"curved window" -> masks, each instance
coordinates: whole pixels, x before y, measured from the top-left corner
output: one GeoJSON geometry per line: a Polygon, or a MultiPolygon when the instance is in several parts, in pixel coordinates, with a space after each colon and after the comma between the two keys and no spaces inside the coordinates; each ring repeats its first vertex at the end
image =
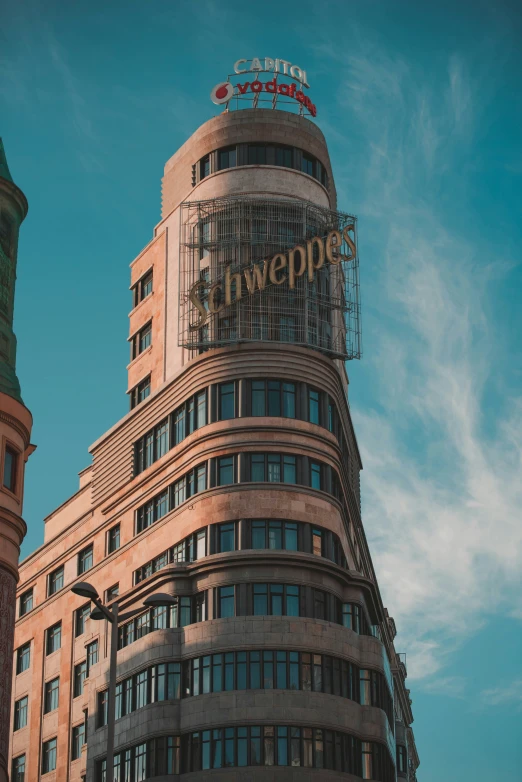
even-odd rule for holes
{"type": "MultiPolygon", "coordinates": [[[[300,551],[329,559],[345,569],[349,569],[339,536],[329,530],[304,522],[275,519],[245,519],[240,522],[236,521],[220,523],[199,529],[143,565],[134,571],[133,583],[137,584],[162,569],[172,564],[189,563],[211,554],[240,550],[260,550],[264,549],[277,550],[300,551]],[[243,546],[239,546],[238,523],[243,524],[243,546]]],[[[372,629],[372,634],[376,635],[377,631],[372,629]]]]}
{"type": "MultiPolygon", "coordinates": [[[[195,772],[214,769],[254,766],[286,766],[335,770],[378,782],[393,782],[395,778],[395,767],[385,746],[377,742],[362,742],[351,734],[322,728],[281,725],[243,726],[221,727],[175,736],[163,736],[154,738],[114,753],[114,779],[137,782],[163,775],[195,772]]],[[[106,759],[97,762],[96,782],[106,782],[106,759]]]]}
{"type": "Polygon", "coordinates": [[[206,593],[205,591],[189,596],[181,596],[176,599],[176,603],[170,606],[159,606],[152,608],[128,622],[118,628],[118,649],[124,648],[145,635],[155,630],[182,627],[206,620],[206,593]]]}
{"type": "Polygon", "coordinates": [[[325,166],[314,156],[300,148],[281,144],[269,144],[262,142],[258,143],[243,143],[220,148],[206,155],[193,165],[193,185],[202,180],[212,173],[234,167],[249,165],[266,165],[279,166],[301,171],[319,181],[324,187],[328,189],[328,176],[325,166]]]}

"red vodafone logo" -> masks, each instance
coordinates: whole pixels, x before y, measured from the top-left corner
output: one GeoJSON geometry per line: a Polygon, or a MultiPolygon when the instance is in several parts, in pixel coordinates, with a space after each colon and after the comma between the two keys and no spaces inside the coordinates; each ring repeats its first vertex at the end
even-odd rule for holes
{"type": "Polygon", "coordinates": [[[233,85],[229,82],[223,82],[216,85],[212,90],[210,94],[211,99],[214,104],[219,105],[226,103],[232,98],[234,93],[234,89],[233,85]]]}

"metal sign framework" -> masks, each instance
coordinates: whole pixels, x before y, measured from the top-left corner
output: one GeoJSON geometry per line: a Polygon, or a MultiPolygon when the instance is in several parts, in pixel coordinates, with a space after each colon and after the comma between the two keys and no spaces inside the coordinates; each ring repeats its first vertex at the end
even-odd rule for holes
{"type": "MultiPolygon", "coordinates": [[[[271,259],[276,253],[284,253],[314,237],[326,237],[330,231],[342,231],[348,224],[353,226],[356,247],[356,219],[350,215],[325,209],[305,201],[264,199],[241,196],[182,203],[180,211],[179,285],[179,344],[197,353],[210,348],[243,342],[275,341],[310,347],[339,359],[361,358],[361,342],[358,256],[334,265],[324,264],[310,281],[306,272],[296,279],[295,288],[290,288],[288,281],[277,285],[268,280],[261,291],[258,286],[252,294],[247,290],[242,279],[232,277],[271,259]],[[195,329],[200,314],[188,296],[197,282],[205,283],[198,288],[198,297],[208,312],[208,292],[213,285],[218,289],[212,303],[218,312],[209,313],[204,326],[195,329]],[[232,283],[230,287],[230,304],[225,301],[225,276],[227,267],[232,283]]],[[[348,258],[351,253],[344,240],[339,251],[348,258]]]]}
{"type": "MultiPolygon", "coordinates": [[[[270,93],[263,90],[256,92],[247,89],[243,94],[238,87],[238,81],[244,81],[244,77],[249,76],[257,80],[260,75],[265,75],[267,80],[275,81],[276,88],[280,84],[279,79],[283,79],[282,84],[295,81],[291,76],[266,70],[257,71],[244,71],[239,74],[235,73],[228,74],[226,81],[234,86],[234,93],[232,98],[225,103],[226,111],[249,108],[282,109],[299,115],[313,118],[312,114],[304,104],[276,91],[270,93]]],[[[304,89],[304,85],[298,84],[297,89],[304,89]]]]}

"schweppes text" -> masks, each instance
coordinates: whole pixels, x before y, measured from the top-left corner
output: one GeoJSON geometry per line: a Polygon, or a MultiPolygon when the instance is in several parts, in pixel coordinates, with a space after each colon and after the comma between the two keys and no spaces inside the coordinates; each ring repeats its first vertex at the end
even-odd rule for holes
{"type": "Polygon", "coordinates": [[[315,273],[327,262],[335,266],[342,261],[353,261],[356,255],[355,238],[355,228],[353,223],[346,226],[342,232],[335,230],[328,233],[326,238],[316,236],[284,253],[277,253],[269,260],[265,260],[239,272],[231,273],[231,266],[226,266],[224,279],[209,285],[207,281],[198,281],[192,287],[189,294],[190,301],[198,312],[199,316],[197,321],[189,326],[190,331],[195,331],[204,326],[209,314],[216,314],[234,302],[241,299],[245,288],[249,296],[258,291],[263,291],[268,284],[278,285],[287,284],[291,290],[295,287],[297,279],[305,275],[311,283],[315,273]],[[342,254],[341,249],[343,238],[348,248],[350,254],[342,254]],[[208,292],[203,296],[204,290],[208,292]]]}

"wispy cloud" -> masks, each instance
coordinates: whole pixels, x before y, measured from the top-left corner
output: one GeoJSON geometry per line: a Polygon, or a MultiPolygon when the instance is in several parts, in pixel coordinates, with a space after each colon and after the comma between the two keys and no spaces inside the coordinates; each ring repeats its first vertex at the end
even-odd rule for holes
{"type": "Polygon", "coordinates": [[[485,706],[502,706],[512,704],[522,709],[522,679],[518,679],[504,686],[483,690],[481,694],[481,698],[485,706]]]}
{"type": "MultiPolygon", "coordinates": [[[[506,606],[508,591],[522,581],[522,398],[505,398],[497,410],[485,406],[493,383],[498,384],[500,355],[496,351],[497,336],[490,325],[488,296],[495,279],[507,275],[514,264],[482,237],[480,241],[436,201],[448,167],[456,165],[464,146],[472,142],[479,118],[485,111],[484,98],[469,75],[474,68],[462,57],[448,57],[445,81],[434,81],[429,73],[414,72],[404,57],[391,58],[365,41],[364,51],[356,45],[338,66],[343,74],[339,103],[352,117],[352,130],[363,136],[367,154],[361,164],[352,154],[339,190],[342,206],[352,206],[354,182],[358,190],[361,224],[360,244],[366,293],[364,326],[372,348],[365,360],[372,390],[364,405],[355,407],[354,418],[363,457],[363,518],[382,592],[399,628],[398,648],[408,649],[408,672],[411,679],[434,679],[423,686],[454,691],[456,680],[438,675],[457,647],[486,621],[488,614],[506,606]],[[367,261],[371,266],[371,282],[363,268],[367,261]]],[[[452,197],[453,208],[458,209],[466,187],[465,171],[452,197]]]]}

